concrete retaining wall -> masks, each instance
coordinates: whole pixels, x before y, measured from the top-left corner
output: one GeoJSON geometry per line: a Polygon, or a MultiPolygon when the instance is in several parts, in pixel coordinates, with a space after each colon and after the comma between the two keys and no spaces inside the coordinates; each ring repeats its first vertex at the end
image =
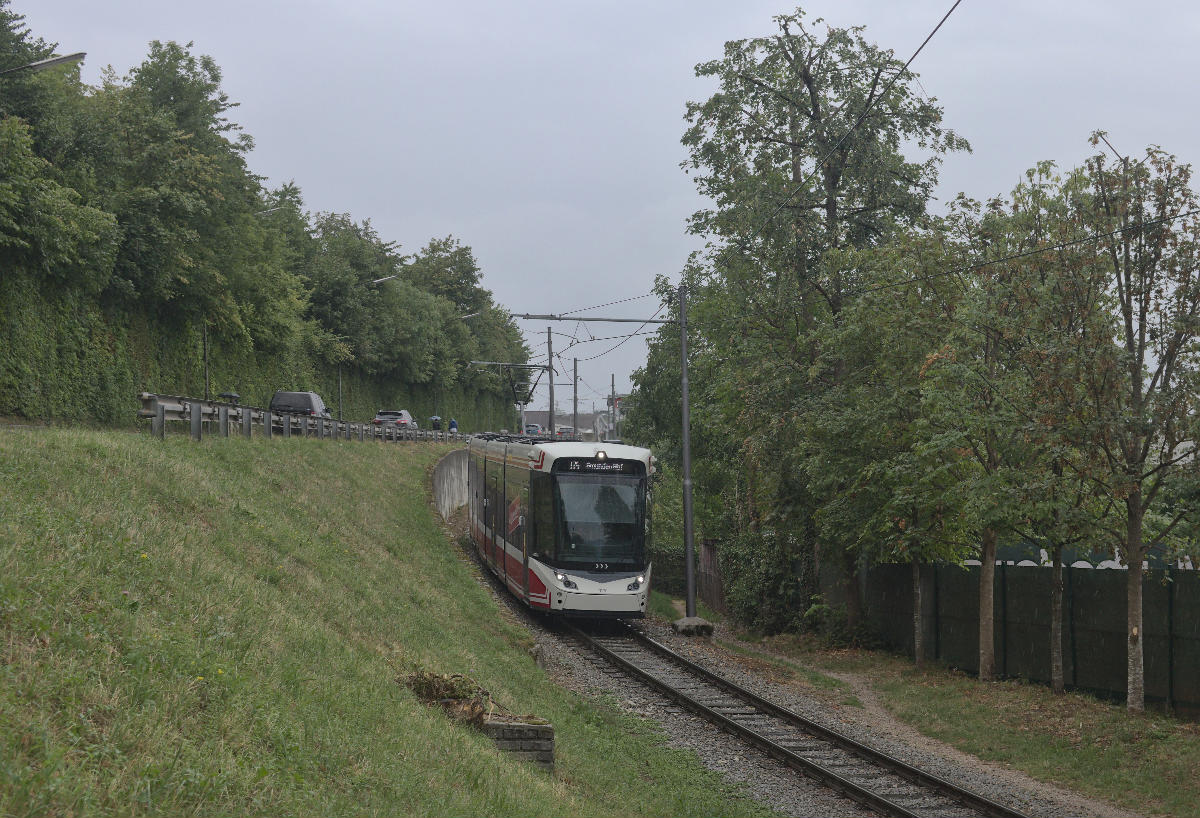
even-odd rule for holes
{"type": "Polygon", "coordinates": [[[482,726],[485,733],[491,737],[499,749],[507,751],[519,759],[533,762],[547,771],[553,771],[554,767],[555,742],[553,725],[547,724],[530,724],[488,720],[482,726]]]}
{"type": "Polygon", "coordinates": [[[458,508],[468,503],[467,471],[468,455],[466,448],[452,452],[441,459],[436,466],[433,473],[433,496],[438,509],[443,519],[447,519],[458,508]]]}

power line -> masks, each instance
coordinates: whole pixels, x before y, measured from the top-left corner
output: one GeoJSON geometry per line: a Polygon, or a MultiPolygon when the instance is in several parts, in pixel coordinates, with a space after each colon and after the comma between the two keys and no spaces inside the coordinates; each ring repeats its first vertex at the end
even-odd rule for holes
{"type": "Polygon", "coordinates": [[[629,302],[646,298],[657,294],[653,292],[596,305],[571,310],[560,313],[562,315],[569,315],[575,313],[582,312],[603,307],[629,302]]]}
{"type": "Polygon", "coordinates": [[[577,345],[583,345],[594,342],[618,339],[627,339],[630,337],[656,334],[657,331],[646,331],[642,332],[634,332],[624,335],[620,335],[600,337],[594,337],[587,339],[577,339],[562,350],[563,353],[577,345]]]}
{"type": "Polygon", "coordinates": [[[590,361],[604,356],[614,351],[621,346],[631,338],[637,335],[642,334],[641,331],[645,326],[653,320],[667,307],[664,302],[652,316],[641,324],[638,329],[628,335],[622,336],[622,340],[612,347],[605,351],[594,356],[580,359],[582,361],[590,361]]]}

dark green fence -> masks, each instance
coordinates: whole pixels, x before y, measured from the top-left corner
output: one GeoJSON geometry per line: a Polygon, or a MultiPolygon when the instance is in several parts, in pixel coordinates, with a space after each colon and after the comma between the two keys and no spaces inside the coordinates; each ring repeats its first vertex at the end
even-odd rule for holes
{"type": "MultiPolygon", "coordinates": [[[[1200,712],[1200,571],[1147,570],[1143,587],[1143,637],[1146,699],[1191,712],[1200,712]]],[[[1125,571],[1071,568],[1064,570],[1063,627],[1064,676],[1067,686],[1123,697],[1126,691],[1125,571]]],[[[994,630],[997,671],[1002,675],[1047,683],[1050,679],[1050,612],[1051,570],[1045,567],[996,565],[994,630]]],[[[925,566],[922,576],[924,642],[938,660],[972,673],[978,673],[978,597],[979,567],[925,566]]],[[[870,626],[889,647],[912,654],[912,569],[910,565],[883,565],[867,572],[865,598],[870,626]]]]}

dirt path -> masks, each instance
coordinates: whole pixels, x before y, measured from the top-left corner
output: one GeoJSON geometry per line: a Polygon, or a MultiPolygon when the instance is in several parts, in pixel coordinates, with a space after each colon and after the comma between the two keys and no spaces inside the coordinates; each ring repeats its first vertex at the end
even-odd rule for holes
{"type": "Polygon", "coordinates": [[[1128,812],[1106,802],[1086,797],[1071,790],[1035,779],[1022,772],[997,763],[985,761],[925,735],[913,727],[897,719],[883,704],[869,683],[857,674],[822,670],[824,674],[844,682],[862,705],[862,718],[869,723],[874,731],[890,736],[904,743],[941,756],[963,766],[968,766],[1048,799],[1071,803],[1080,813],[1118,818],[1137,818],[1141,813],[1128,812]]]}
{"type": "MultiPolygon", "coordinates": [[[[815,696],[824,699],[830,708],[836,709],[839,719],[865,727],[875,734],[947,760],[1067,807],[1069,814],[1100,816],[1116,818],[1139,818],[1147,813],[1130,812],[1103,801],[1087,797],[1067,788],[1035,779],[1024,773],[1001,764],[985,761],[923,734],[913,726],[899,720],[887,709],[867,678],[859,674],[821,669],[817,672],[844,683],[861,707],[844,706],[847,690],[832,692],[817,690],[802,681],[783,678],[770,667],[768,660],[795,662],[794,658],[783,656],[757,646],[739,641],[739,648],[760,655],[762,660],[729,650],[714,639],[710,649],[722,652],[729,662],[737,663],[745,670],[809,696],[815,696]]],[[[721,639],[732,640],[728,630],[718,626],[718,630],[726,630],[721,639]]],[[[682,607],[682,603],[674,601],[676,608],[682,607]]]]}

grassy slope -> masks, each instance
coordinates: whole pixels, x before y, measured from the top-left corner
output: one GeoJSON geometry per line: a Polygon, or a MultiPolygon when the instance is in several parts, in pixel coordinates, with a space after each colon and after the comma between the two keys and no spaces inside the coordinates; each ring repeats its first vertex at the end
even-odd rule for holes
{"type": "Polygon", "coordinates": [[[528,657],[529,634],[504,620],[451,546],[426,502],[427,469],[444,449],[310,441],[152,440],[144,435],[70,430],[0,431],[0,814],[102,813],[318,813],[460,815],[757,815],[757,807],[733,796],[690,757],[670,750],[633,719],[585,702],[553,685],[528,657]],[[485,737],[420,704],[396,679],[416,664],[436,672],[470,674],[512,711],[548,717],[557,727],[558,769],[552,777],[497,752],[485,737]]]}

